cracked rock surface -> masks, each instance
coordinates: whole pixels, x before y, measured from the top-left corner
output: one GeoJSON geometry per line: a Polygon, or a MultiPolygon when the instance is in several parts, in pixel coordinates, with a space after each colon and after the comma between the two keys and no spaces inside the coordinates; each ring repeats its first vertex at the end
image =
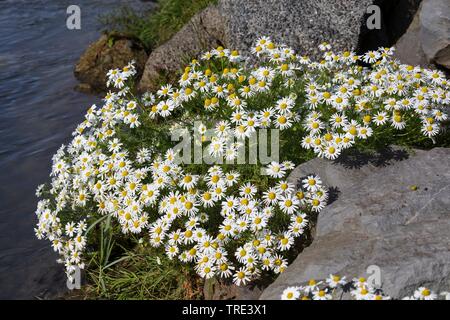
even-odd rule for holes
{"type": "Polygon", "coordinates": [[[437,292],[450,290],[450,148],[435,148],[429,151],[414,150],[410,153],[397,149],[372,157],[357,155],[343,157],[338,163],[317,158],[297,167],[290,176],[290,181],[297,182],[306,174],[315,173],[322,177],[323,182],[331,188],[331,203],[319,214],[313,243],[301,253],[282,275],[262,293],[261,299],[279,299],[282,292],[286,287],[304,284],[310,279],[323,279],[334,273],[351,278],[366,275],[367,266],[376,265],[381,269],[382,288],[386,294],[396,298],[411,295],[413,291],[422,285],[426,286],[437,292]]]}

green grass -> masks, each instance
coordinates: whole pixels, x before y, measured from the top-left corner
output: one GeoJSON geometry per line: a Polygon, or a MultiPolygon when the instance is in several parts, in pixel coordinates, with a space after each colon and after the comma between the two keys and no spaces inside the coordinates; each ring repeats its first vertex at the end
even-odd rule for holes
{"type": "Polygon", "coordinates": [[[84,287],[83,292],[83,298],[90,299],[136,300],[162,300],[198,299],[202,296],[199,283],[197,278],[193,278],[188,270],[184,270],[177,262],[169,260],[163,255],[155,253],[154,249],[146,248],[140,246],[124,254],[119,263],[113,267],[107,269],[100,272],[98,268],[88,273],[90,284],[84,287]]]}
{"type": "Polygon", "coordinates": [[[98,248],[89,254],[90,258],[86,270],[86,277],[87,283],[80,290],[69,293],[63,299],[93,299],[128,300],[167,300],[198,299],[202,298],[202,280],[195,276],[195,272],[189,266],[183,265],[176,259],[171,260],[159,249],[149,247],[146,242],[142,243],[135,237],[128,239],[116,236],[121,232],[110,216],[103,216],[91,225],[87,232],[90,238],[94,239],[93,247],[98,248]]]}
{"type": "Polygon", "coordinates": [[[145,12],[138,12],[127,6],[122,7],[110,14],[101,16],[100,20],[109,33],[118,32],[125,35],[139,40],[148,51],[168,40],[189,21],[191,17],[209,5],[217,2],[217,0],[158,0],[158,5],[156,10],[145,12]]]}

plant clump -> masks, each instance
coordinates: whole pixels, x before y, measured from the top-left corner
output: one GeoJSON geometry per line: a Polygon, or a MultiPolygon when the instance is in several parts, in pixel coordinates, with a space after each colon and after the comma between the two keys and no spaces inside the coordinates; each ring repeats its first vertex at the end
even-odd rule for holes
{"type": "Polygon", "coordinates": [[[158,249],[168,257],[193,266],[198,275],[204,278],[218,277],[231,278],[238,286],[257,278],[264,272],[281,273],[289,266],[286,255],[304,235],[312,214],[320,212],[327,203],[328,193],[320,178],[312,173],[306,173],[299,186],[287,180],[287,173],[303,161],[316,157],[335,159],[349,147],[369,145],[385,145],[395,141],[411,144],[436,137],[447,117],[443,110],[450,100],[447,81],[441,72],[403,65],[392,59],[393,49],[381,49],[359,56],[351,52],[334,53],[328,44],[321,44],[325,59],[316,63],[285,46],[275,44],[270,38],[262,37],[251,50],[258,60],[251,68],[237,51],[219,47],[202,55],[200,60],[193,60],[185,69],[177,85],[164,85],[155,93],[137,94],[133,86],[134,64],[108,72],[108,86],[114,90],[107,94],[102,107],[92,106],[87,112],[85,121],[77,127],[69,144],[61,147],[54,156],[50,184],[38,188],[37,194],[44,199],[38,202],[36,235],[48,239],[66,267],[67,276],[71,279],[77,267],[84,268],[83,254],[96,249],[96,224],[105,219],[111,219],[112,228],[117,236],[143,241],[158,249]],[[279,131],[280,160],[239,164],[238,159],[240,152],[250,150],[246,142],[262,129],[274,129],[279,131]],[[178,130],[189,136],[199,136],[195,143],[205,149],[200,164],[180,162],[180,155],[170,135],[178,130]],[[206,158],[214,159],[213,164],[205,162],[206,158]],[[361,66],[362,62],[370,64],[370,68],[361,66]]]}

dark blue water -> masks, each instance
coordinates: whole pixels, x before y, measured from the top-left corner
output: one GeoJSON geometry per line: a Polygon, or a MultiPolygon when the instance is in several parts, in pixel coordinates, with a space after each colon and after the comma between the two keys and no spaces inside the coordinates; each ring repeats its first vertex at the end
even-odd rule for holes
{"type": "Polygon", "coordinates": [[[50,0],[46,1],[32,0],[23,1],[13,0],[0,0],[0,269],[0,299],[30,299],[38,297],[50,297],[65,290],[65,278],[62,265],[55,264],[56,257],[51,250],[47,241],[40,241],[35,238],[33,229],[36,222],[34,212],[37,201],[34,194],[37,185],[47,181],[50,168],[51,157],[61,144],[69,141],[72,132],[78,123],[82,121],[84,113],[90,105],[99,101],[98,97],[80,93],[73,90],[77,83],[73,75],[73,66],[88,44],[98,38],[101,26],[98,20],[98,15],[111,11],[123,4],[148,8],[151,4],[143,3],[138,0],[122,1],[114,0],[50,0]],[[72,4],[80,5],[81,11],[81,30],[67,30],[66,25],[66,8],[72,4]]]}

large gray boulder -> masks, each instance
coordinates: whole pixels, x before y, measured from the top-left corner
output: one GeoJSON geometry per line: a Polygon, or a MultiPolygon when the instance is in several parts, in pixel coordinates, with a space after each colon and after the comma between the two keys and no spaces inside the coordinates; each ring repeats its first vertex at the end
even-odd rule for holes
{"type": "Polygon", "coordinates": [[[420,43],[420,34],[421,30],[420,17],[420,8],[415,15],[410,25],[405,33],[400,38],[395,45],[395,57],[399,59],[402,63],[411,65],[416,66],[420,66],[426,68],[432,68],[432,65],[429,63],[420,43]]]}
{"type": "Polygon", "coordinates": [[[292,47],[299,53],[317,60],[323,58],[317,46],[325,41],[330,43],[335,50],[366,50],[392,45],[407,28],[421,0],[386,0],[382,1],[368,0],[352,0],[340,1],[318,0],[219,0],[217,4],[207,8],[193,17],[190,22],[166,43],[152,52],[148,59],[140,85],[141,90],[151,90],[156,88],[161,75],[170,77],[188,61],[205,50],[209,50],[219,45],[239,50],[248,56],[251,47],[260,36],[270,36],[275,42],[285,44],[292,47]],[[365,23],[369,15],[367,8],[373,4],[379,5],[381,10],[381,30],[368,30],[365,23]]]}
{"type": "Polygon", "coordinates": [[[371,265],[379,266],[381,270],[382,288],[385,293],[393,297],[402,297],[412,294],[413,290],[422,285],[427,286],[436,291],[449,291],[450,284],[450,148],[436,148],[429,151],[416,150],[409,154],[400,150],[391,150],[375,157],[364,157],[360,155],[344,157],[336,163],[320,159],[315,159],[299,166],[290,176],[291,181],[298,181],[303,175],[316,172],[331,189],[331,203],[319,214],[314,239],[311,246],[305,249],[288,268],[286,272],[280,275],[261,295],[261,299],[279,299],[282,292],[286,287],[303,284],[311,278],[324,279],[332,273],[353,277],[365,275],[367,267],[371,265]]]}
{"type": "Polygon", "coordinates": [[[361,27],[364,23],[363,19],[369,6],[375,1],[371,0],[352,0],[340,1],[318,0],[219,0],[219,8],[226,20],[227,34],[226,42],[229,47],[245,51],[253,45],[255,40],[262,36],[270,36],[275,41],[292,47],[299,52],[318,59],[322,57],[317,45],[325,41],[331,43],[336,50],[356,49],[361,27]]]}
{"type": "Polygon", "coordinates": [[[257,300],[261,294],[262,290],[256,286],[252,286],[248,285],[244,286],[238,286],[234,284],[226,283],[223,282],[214,278],[205,280],[203,291],[205,301],[206,300],[257,300]]]}
{"type": "Polygon", "coordinates": [[[424,0],[420,14],[421,29],[420,30],[420,39],[422,47],[429,61],[450,69],[450,0],[424,0]]]}

